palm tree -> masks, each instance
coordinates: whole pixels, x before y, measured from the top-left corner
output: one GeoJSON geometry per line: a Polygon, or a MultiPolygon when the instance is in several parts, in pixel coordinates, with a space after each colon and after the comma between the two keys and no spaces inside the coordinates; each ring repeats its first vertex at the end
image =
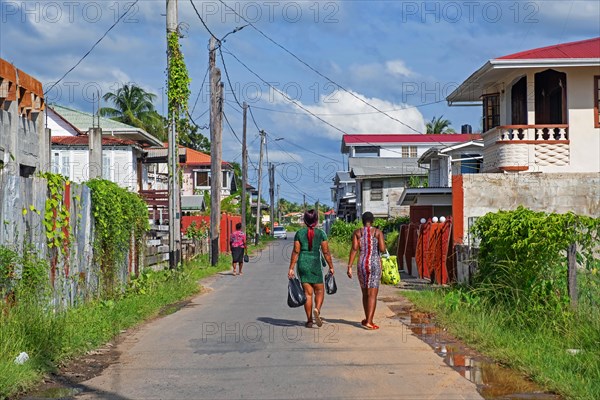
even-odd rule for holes
{"type": "Polygon", "coordinates": [[[143,129],[161,139],[165,137],[165,127],[163,119],[154,108],[153,102],[157,95],[147,92],[140,87],[134,84],[125,84],[114,92],[107,92],[103,97],[104,100],[113,104],[115,108],[107,107],[100,108],[100,114],[120,122],[143,129]]]}
{"type": "Polygon", "coordinates": [[[454,129],[450,127],[451,123],[448,119],[442,119],[443,115],[438,118],[434,116],[431,121],[426,123],[426,134],[438,134],[455,133],[454,129]]]}

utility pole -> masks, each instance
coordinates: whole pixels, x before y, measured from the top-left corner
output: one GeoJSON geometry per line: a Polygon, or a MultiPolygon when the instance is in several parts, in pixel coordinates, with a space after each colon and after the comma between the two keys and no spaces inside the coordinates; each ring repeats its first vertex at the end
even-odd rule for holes
{"type": "MultiPolygon", "coordinates": [[[[181,231],[180,230],[180,192],[178,174],[178,163],[177,134],[175,125],[176,117],[174,111],[169,110],[169,114],[170,126],[168,137],[169,200],[169,267],[172,269],[176,268],[179,263],[180,257],[181,231]]],[[[178,15],[177,0],[166,0],[167,43],[170,34],[177,33],[178,15]]],[[[168,52],[167,57],[171,56],[168,52]]]]}
{"type": "Polygon", "coordinates": [[[277,219],[280,224],[281,224],[281,217],[280,198],[280,184],[277,184],[277,219]]]}
{"type": "Polygon", "coordinates": [[[319,201],[318,198],[315,204],[315,209],[317,213],[317,226],[319,222],[319,201]]]}
{"type": "Polygon", "coordinates": [[[246,189],[248,177],[247,144],[247,103],[243,101],[243,128],[242,151],[242,187],[241,214],[242,232],[246,233],[247,203],[247,193],[246,189]]]}
{"type": "Polygon", "coordinates": [[[265,141],[266,132],[262,129],[260,132],[261,137],[260,144],[260,151],[258,171],[258,196],[257,200],[256,221],[256,229],[255,244],[258,244],[259,240],[260,233],[261,215],[261,194],[262,174],[263,152],[263,145],[265,141]]]}
{"type": "Polygon", "coordinates": [[[215,66],[216,58],[216,40],[212,36],[209,41],[210,94],[211,101],[210,112],[211,159],[211,210],[210,217],[211,253],[211,266],[217,265],[219,256],[220,223],[221,217],[221,209],[220,204],[221,200],[222,172],[222,109],[223,84],[221,82],[221,70],[215,66]]]}
{"type": "Polygon", "coordinates": [[[303,198],[303,209],[305,213],[307,211],[306,204],[306,196],[304,193],[303,198]]]}
{"type": "Polygon", "coordinates": [[[274,202],[275,198],[274,177],[275,167],[273,163],[269,163],[269,180],[270,188],[269,186],[270,198],[270,227],[271,235],[273,235],[274,228],[275,206],[274,202]]]}

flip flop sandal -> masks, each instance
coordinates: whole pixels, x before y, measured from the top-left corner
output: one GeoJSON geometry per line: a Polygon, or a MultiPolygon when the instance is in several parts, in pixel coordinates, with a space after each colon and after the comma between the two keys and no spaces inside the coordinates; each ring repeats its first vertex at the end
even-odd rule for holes
{"type": "Polygon", "coordinates": [[[313,323],[311,322],[306,322],[305,325],[306,328],[313,328],[313,323]]]}
{"type": "Polygon", "coordinates": [[[323,324],[322,320],[320,316],[320,312],[319,310],[315,308],[314,311],[314,315],[316,323],[318,327],[321,327],[323,324]]]}
{"type": "Polygon", "coordinates": [[[364,321],[361,321],[361,325],[367,330],[375,330],[379,329],[379,326],[375,324],[369,325],[366,322],[366,320],[362,320],[364,321]]]}

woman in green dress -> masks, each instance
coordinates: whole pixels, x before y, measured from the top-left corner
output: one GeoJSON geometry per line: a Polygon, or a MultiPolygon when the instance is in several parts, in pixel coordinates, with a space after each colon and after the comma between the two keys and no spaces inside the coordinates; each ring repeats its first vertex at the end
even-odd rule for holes
{"type": "Polygon", "coordinates": [[[312,328],[313,324],[313,293],[314,295],[314,321],[319,327],[322,326],[322,319],[320,314],[324,298],[324,288],[322,267],[321,260],[321,251],[326,261],[330,272],[334,274],[334,268],[325,232],[319,228],[315,229],[318,222],[318,212],[314,210],[310,210],[304,213],[304,220],[306,227],[301,229],[296,233],[294,241],[294,246],[289,267],[288,278],[291,279],[295,276],[294,268],[297,263],[298,274],[306,295],[307,300],[304,306],[307,318],[306,327],[312,328]]]}

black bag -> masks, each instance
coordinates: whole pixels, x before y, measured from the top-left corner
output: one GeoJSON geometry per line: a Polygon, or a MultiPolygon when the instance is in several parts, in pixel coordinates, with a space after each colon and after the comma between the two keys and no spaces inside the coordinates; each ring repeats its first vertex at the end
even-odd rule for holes
{"type": "Polygon", "coordinates": [[[335,280],[334,275],[329,272],[325,275],[325,281],[326,293],[330,295],[336,293],[337,291],[337,286],[335,280]]]}
{"type": "Polygon", "coordinates": [[[287,303],[289,307],[294,308],[302,306],[306,303],[307,299],[304,290],[300,281],[297,277],[293,277],[295,278],[289,279],[288,286],[288,296],[287,303]]]}
{"type": "Polygon", "coordinates": [[[249,258],[248,254],[244,254],[243,261],[243,262],[247,263],[249,262],[249,258]]]}

